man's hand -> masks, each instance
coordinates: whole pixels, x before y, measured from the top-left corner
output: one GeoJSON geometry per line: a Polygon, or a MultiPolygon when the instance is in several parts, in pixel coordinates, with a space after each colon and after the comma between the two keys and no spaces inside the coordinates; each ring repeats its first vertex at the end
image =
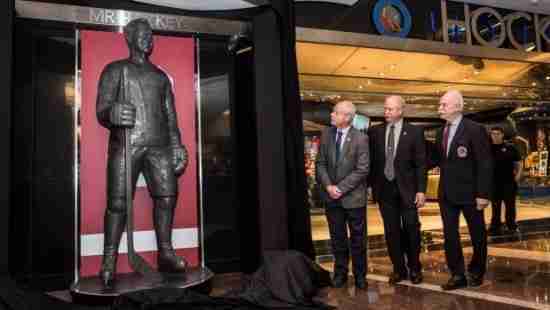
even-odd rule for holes
{"type": "Polygon", "coordinates": [[[476,208],[481,211],[482,210],[486,208],[489,204],[489,200],[488,199],[480,198],[476,198],[476,208]]]}
{"type": "Polygon", "coordinates": [[[110,117],[110,121],[114,126],[119,127],[131,128],[134,127],[136,119],[136,107],[128,102],[118,102],[113,105],[111,109],[110,117]]]}
{"type": "Polygon", "coordinates": [[[326,190],[329,195],[331,199],[335,200],[339,199],[342,195],[342,194],[335,185],[328,185],[326,188],[326,190]]]}
{"type": "Polygon", "coordinates": [[[185,147],[181,145],[177,145],[179,146],[173,146],[172,149],[172,157],[174,168],[174,172],[176,176],[178,176],[182,175],[185,170],[186,167],[188,162],[188,155],[187,151],[185,147]]]}
{"type": "Polygon", "coordinates": [[[425,194],[421,192],[417,192],[419,193],[416,193],[415,200],[414,202],[417,208],[420,208],[424,206],[425,204],[425,194]]]}

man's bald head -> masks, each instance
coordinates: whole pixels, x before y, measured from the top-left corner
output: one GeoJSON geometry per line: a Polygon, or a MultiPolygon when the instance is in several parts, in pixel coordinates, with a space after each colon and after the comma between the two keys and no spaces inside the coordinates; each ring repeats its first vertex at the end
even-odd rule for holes
{"type": "Polygon", "coordinates": [[[456,90],[449,90],[441,97],[438,111],[441,118],[450,121],[454,120],[457,117],[462,114],[464,106],[464,100],[462,95],[460,91],[456,90]]]}
{"type": "Polygon", "coordinates": [[[392,95],[385,98],[384,109],[384,115],[386,122],[391,123],[399,122],[398,121],[403,118],[403,110],[405,102],[401,96],[396,95],[392,95]]]}

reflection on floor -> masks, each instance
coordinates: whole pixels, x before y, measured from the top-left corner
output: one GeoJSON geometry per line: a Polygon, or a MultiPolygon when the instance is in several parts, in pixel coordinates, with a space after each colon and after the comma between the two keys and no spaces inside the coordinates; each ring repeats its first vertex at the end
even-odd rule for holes
{"type": "MultiPolygon", "coordinates": [[[[461,290],[478,295],[473,297],[518,305],[536,309],[550,309],[550,264],[546,261],[540,261],[533,259],[513,258],[505,256],[500,256],[499,248],[491,247],[489,251],[488,268],[484,284],[480,287],[461,290]]],[[[436,288],[447,281],[449,276],[443,251],[437,251],[422,254],[421,259],[423,266],[424,281],[428,286],[432,285],[436,288]]],[[[385,257],[369,257],[369,273],[376,275],[387,275],[391,273],[392,266],[387,256],[385,257]]],[[[466,263],[471,258],[471,248],[464,248],[466,263]]]]}
{"type": "MultiPolygon", "coordinates": [[[[368,290],[357,290],[351,285],[345,288],[338,289],[334,288],[326,288],[322,290],[315,299],[343,310],[367,309],[388,310],[445,310],[443,309],[466,310],[496,309],[503,310],[521,310],[527,308],[510,304],[504,304],[497,301],[490,301],[457,294],[451,294],[418,287],[399,285],[394,287],[382,282],[374,280],[368,280],[368,290]]],[[[231,289],[238,288],[240,284],[240,276],[236,274],[216,276],[214,279],[212,295],[221,295],[225,292],[231,289]]],[[[353,283],[353,281],[348,281],[348,283],[353,283]]]]}
{"type": "MultiPolygon", "coordinates": [[[[520,225],[519,233],[507,233],[489,238],[489,249],[488,270],[485,283],[480,288],[469,288],[451,293],[476,299],[480,299],[515,305],[533,309],[550,309],[550,218],[550,208],[538,205],[521,205],[518,212],[518,221],[520,225]]],[[[441,219],[436,205],[431,204],[422,213],[421,217],[423,233],[423,252],[421,256],[425,281],[418,288],[439,291],[439,285],[445,283],[449,276],[442,247],[443,237],[441,230],[441,219]]],[[[385,281],[392,270],[392,266],[386,253],[383,235],[383,227],[378,210],[374,207],[368,209],[369,241],[369,279],[385,281]]],[[[319,253],[330,249],[328,241],[318,240],[325,233],[321,231],[318,216],[315,221],[313,236],[316,236],[316,248],[319,253]]],[[[467,263],[471,255],[471,250],[466,226],[463,222],[461,235],[467,263]]],[[[327,268],[332,269],[331,255],[322,255],[317,258],[327,268]]],[[[491,213],[488,209],[484,214],[488,220],[491,213]]],[[[455,309],[470,309],[458,305],[455,309]]],[[[409,282],[405,282],[405,286],[414,286],[409,282]]],[[[499,306],[498,309],[505,309],[499,306]]]]}

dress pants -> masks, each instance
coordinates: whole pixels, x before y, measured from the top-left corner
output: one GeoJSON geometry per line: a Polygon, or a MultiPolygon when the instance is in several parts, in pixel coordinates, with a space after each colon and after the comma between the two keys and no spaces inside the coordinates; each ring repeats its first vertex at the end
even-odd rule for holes
{"type": "Polygon", "coordinates": [[[493,197],[491,204],[492,208],[492,215],[490,229],[499,229],[501,225],[501,219],[502,201],[505,205],[505,217],[506,225],[510,230],[514,230],[517,228],[516,219],[516,202],[517,184],[509,184],[502,187],[495,189],[493,197]]]}
{"type": "Polygon", "coordinates": [[[329,203],[325,209],[326,217],[328,222],[331,241],[332,252],[335,258],[334,271],[335,275],[348,275],[349,254],[351,249],[352,264],[354,277],[357,279],[363,279],[366,275],[367,256],[366,239],[366,207],[346,209],[342,207],[340,203],[329,203]],[[348,239],[347,228],[349,228],[350,235],[348,239]]]}
{"type": "Polygon", "coordinates": [[[380,211],[383,219],[385,235],[388,252],[394,268],[394,272],[405,276],[408,274],[405,262],[405,254],[407,258],[407,264],[409,271],[417,273],[421,272],[421,266],[419,258],[420,250],[420,225],[417,208],[414,204],[414,201],[406,202],[402,200],[396,181],[385,180],[379,201],[380,211]]]}
{"type": "Polygon", "coordinates": [[[468,268],[468,272],[477,276],[482,276],[486,273],[487,253],[487,235],[483,211],[477,210],[476,205],[457,205],[449,202],[444,197],[440,199],[440,208],[444,229],[444,245],[447,264],[452,275],[465,275],[465,266],[459,232],[459,220],[460,212],[462,211],[466,220],[472,242],[473,250],[473,255],[468,268]]]}

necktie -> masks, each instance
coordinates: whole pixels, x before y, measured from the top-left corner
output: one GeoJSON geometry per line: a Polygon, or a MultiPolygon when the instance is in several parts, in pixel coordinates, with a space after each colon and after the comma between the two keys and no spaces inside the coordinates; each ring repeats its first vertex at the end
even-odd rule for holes
{"type": "Polygon", "coordinates": [[[442,144],[443,150],[443,152],[446,158],[447,155],[447,152],[449,136],[450,127],[450,123],[447,123],[445,126],[442,139],[443,141],[442,140],[443,146],[442,144]]]}
{"type": "Polygon", "coordinates": [[[336,140],[335,144],[336,148],[335,151],[336,149],[335,156],[336,154],[336,159],[337,163],[339,161],[340,153],[340,147],[342,135],[342,132],[339,128],[337,131],[336,140]]]}
{"type": "Polygon", "coordinates": [[[391,124],[389,131],[386,148],[385,165],[384,169],[384,173],[387,179],[387,180],[391,181],[395,178],[394,171],[394,154],[395,140],[394,134],[395,126],[391,124]]]}

